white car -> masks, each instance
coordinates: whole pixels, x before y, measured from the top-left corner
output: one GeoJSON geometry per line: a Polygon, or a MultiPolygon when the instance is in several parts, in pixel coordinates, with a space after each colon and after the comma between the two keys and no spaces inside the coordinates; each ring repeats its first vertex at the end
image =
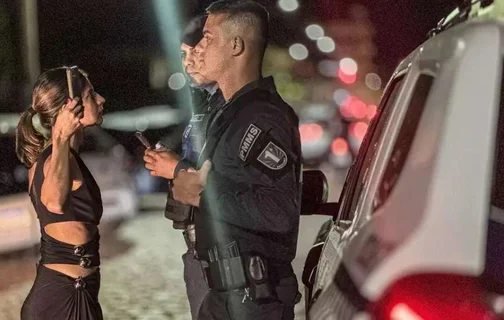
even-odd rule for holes
{"type": "Polygon", "coordinates": [[[429,39],[400,63],[388,84],[379,107],[379,112],[371,124],[358,156],[348,174],[339,202],[339,208],[333,215],[327,234],[320,237],[306,263],[303,281],[308,288],[307,307],[310,319],[500,319],[504,313],[504,25],[494,20],[466,19],[503,5],[501,1],[490,4],[476,1],[445,19],[429,39]]]}
{"type": "Polygon", "coordinates": [[[0,158],[0,253],[3,253],[25,249],[33,247],[39,243],[40,239],[39,225],[35,211],[27,192],[28,186],[28,171],[18,160],[15,153],[15,141],[13,135],[2,134],[0,137],[0,146],[2,149],[2,155],[0,158]]]}

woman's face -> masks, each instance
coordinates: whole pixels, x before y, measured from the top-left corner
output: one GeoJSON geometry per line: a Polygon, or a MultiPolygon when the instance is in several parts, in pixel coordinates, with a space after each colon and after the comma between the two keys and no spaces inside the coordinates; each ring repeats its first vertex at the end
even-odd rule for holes
{"type": "Polygon", "coordinates": [[[106,99],[96,92],[95,93],[93,86],[88,80],[86,84],[82,93],[82,103],[84,108],[84,112],[83,116],[80,121],[82,125],[86,127],[96,125],[101,125],[103,121],[102,113],[103,111],[103,105],[106,99]]]}

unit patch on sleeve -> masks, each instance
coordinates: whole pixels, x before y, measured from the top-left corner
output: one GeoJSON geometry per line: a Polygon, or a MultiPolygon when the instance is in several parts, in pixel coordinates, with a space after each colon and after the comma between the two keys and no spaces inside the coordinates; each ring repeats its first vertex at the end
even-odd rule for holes
{"type": "Polygon", "coordinates": [[[250,124],[241,141],[239,148],[239,157],[242,161],[246,161],[252,147],[256,141],[262,130],[253,124],[250,124]]]}
{"type": "Polygon", "coordinates": [[[288,161],[287,155],[282,149],[272,142],[269,142],[260,154],[257,159],[261,163],[267,167],[273,170],[279,170],[285,167],[288,161]]]}

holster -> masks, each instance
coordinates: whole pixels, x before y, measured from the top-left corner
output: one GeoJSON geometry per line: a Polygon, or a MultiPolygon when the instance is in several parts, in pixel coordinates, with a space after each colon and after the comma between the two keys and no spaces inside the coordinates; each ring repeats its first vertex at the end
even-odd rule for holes
{"type": "Polygon", "coordinates": [[[249,292],[250,299],[254,301],[259,304],[268,303],[278,299],[275,291],[273,288],[272,282],[269,276],[268,264],[266,259],[262,258],[258,255],[248,256],[248,266],[249,292]]]}
{"type": "Polygon", "coordinates": [[[236,242],[233,242],[224,247],[214,246],[208,251],[210,260],[206,269],[207,278],[211,289],[219,291],[227,291],[239,289],[245,289],[249,299],[259,304],[268,303],[278,299],[269,275],[267,260],[258,255],[248,255],[245,257],[240,254],[236,242]]]}
{"type": "Polygon", "coordinates": [[[209,287],[214,290],[221,291],[226,291],[238,289],[243,289],[247,287],[247,281],[244,270],[243,262],[239,252],[238,247],[236,242],[231,242],[230,244],[223,246],[215,246],[208,250],[209,257],[208,266],[205,270],[207,276],[209,287]]]}

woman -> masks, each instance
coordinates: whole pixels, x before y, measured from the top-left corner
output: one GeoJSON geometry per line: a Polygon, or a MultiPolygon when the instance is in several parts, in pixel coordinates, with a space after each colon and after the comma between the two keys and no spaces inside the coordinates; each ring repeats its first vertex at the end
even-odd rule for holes
{"type": "Polygon", "coordinates": [[[93,177],[78,154],[78,149],[83,137],[83,128],[101,124],[104,98],[95,92],[86,74],[81,70],[76,68],[83,95],[70,100],[66,74],[70,68],[63,67],[46,71],[39,76],[33,88],[31,107],[22,114],[16,133],[16,153],[21,162],[29,168],[29,193],[41,226],[41,259],[38,264],[35,282],[23,305],[21,312],[21,320],[70,319],[103,319],[98,297],[100,282],[99,266],[100,262],[98,225],[102,214],[102,206],[100,190],[93,177]],[[34,115],[38,117],[45,134],[35,129],[32,122],[34,115]]]}

